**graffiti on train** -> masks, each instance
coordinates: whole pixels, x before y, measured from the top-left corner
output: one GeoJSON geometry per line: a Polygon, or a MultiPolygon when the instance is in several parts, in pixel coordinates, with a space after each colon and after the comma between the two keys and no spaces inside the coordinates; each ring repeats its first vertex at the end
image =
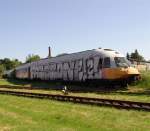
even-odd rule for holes
{"type": "Polygon", "coordinates": [[[101,74],[102,60],[101,58],[97,56],[98,57],[94,57],[86,59],[82,59],[71,61],[59,63],[40,63],[33,63],[31,66],[31,78],[33,79],[38,78],[36,79],[51,80],[55,80],[59,79],[66,80],[74,80],[79,81],[77,80],[83,81],[87,79],[97,79],[101,78],[101,74]]]}

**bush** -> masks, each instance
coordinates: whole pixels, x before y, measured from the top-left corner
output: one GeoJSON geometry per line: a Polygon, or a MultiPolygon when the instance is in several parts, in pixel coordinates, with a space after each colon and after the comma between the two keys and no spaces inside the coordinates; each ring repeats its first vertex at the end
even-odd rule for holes
{"type": "Polygon", "coordinates": [[[3,65],[0,65],[0,77],[1,79],[4,73],[5,69],[3,65]]]}

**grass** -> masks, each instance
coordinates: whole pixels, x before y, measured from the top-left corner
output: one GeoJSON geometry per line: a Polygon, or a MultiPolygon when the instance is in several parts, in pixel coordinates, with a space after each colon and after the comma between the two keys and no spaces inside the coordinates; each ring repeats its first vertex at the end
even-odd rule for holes
{"type": "Polygon", "coordinates": [[[0,79],[0,85],[14,85],[8,81],[4,79],[0,79]]]}
{"type": "Polygon", "coordinates": [[[0,95],[0,130],[29,131],[35,130],[38,131],[96,131],[100,130],[105,131],[109,130],[120,131],[129,131],[134,130],[139,131],[143,130],[145,131],[149,131],[150,127],[150,112],[138,111],[118,110],[118,109],[102,107],[82,105],[78,104],[66,103],[54,101],[47,100],[33,99],[19,97],[11,96],[0,95]]]}
{"type": "Polygon", "coordinates": [[[150,89],[150,71],[145,71],[141,73],[142,80],[139,82],[138,82],[136,86],[140,88],[150,89]]]}
{"type": "MultiPolygon", "coordinates": [[[[10,131],[8,130],[17,131],[26,131],[30,130],[43,131],[95,131],[100,130],[105,131],[109,130],[120,131],[129,131],[133,130],[138,131],[144,130],[145,131],[149,131],[150,127],[150,112],[127,110],[120,110],[113,108],[100,107],[61,102],[55,101],[25,98],[12,96],[0,95],[0,130],[10,131]]],[[[69,95],[82,96],[94,97],[99,98],[105,98],[116,99],[137,101],[150,102],[150,72],[142,72],[142,80],[135,85],[129,87],[125,90],[118,90],[110,92],[103,93],[99,92],[88,93],[76,92],[70,92],[69,95]]],[[[8,80],[0,79],[0,85],[26,86],[28,87],[32,86],[36,87],[40,86],[41,87],[47,87],[54,85],[50,83],[38,82],[30,82],[14,80],[8,80]]],[[[41,89],[36,90],[18,89],[10,89],[12,90],[42,93],[62,94],[61,91],[51,90],[39,90],[41,89]]],[[[1,87],[0,90],[4,90],[1,87]]]]}

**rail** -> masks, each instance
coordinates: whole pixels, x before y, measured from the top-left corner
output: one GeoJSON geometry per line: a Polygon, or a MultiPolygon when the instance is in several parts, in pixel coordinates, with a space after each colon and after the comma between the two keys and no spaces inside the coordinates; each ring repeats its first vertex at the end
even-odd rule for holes
{"type": "Polygon", "coordinates": [[[101,106],[106,106],[118,108],[123,109],[130,109],[141,110],[150,111],[150,103],[137,102],[129,101],[118,100],[106,99],[94,98],[74,96],[64,95],[45,94],[41,93],[31,93],[27,92],[13,91],[0,90],[0,94],[4,94],[11,95],[27,97],[34,98],[47,99],[61,101],[65,101],[69,102],[85,104],[101,106]]]}

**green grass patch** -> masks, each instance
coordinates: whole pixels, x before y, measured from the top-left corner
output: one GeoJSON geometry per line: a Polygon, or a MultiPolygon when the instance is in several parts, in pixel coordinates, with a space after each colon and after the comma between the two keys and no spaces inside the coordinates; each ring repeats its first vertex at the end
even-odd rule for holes
{"type": "Polygon", "coordinates": [[[145,72],[141,72],[141,74],[142,80],[136,83],[138,84],[136,86],[140,88],[150,89],[150,71],[143,71],[145,72]]]}
{"type": "Polygon", "coordinates": [[[9,79],[11,80],[7,79],[0,79],[0,85],[5,85],[18,86],[28,86],[30,83],[26,81],[22,80],[18,80],[12,79],[13,80],[9,79]]]}
{"type": "Polygon", "coordinates": [[[53,101],[48,100],[32,99],[12,96],[0,95],[0,129],[3,130],[25,131],[29,130],[30,131],[34,130],[39,131],[94,131],[103,130],[107,131],[108,130],[120,131],[140,130],[149,131],[150,127],[150,112],[127,110],[120,110],[112,108],[101,107],[84,105],[69,103],[53,101]]]}
{"type": "Polygon", "coordinates": [[[14,85],[5,79],[0,79],[0,85],[14,85]]]}

